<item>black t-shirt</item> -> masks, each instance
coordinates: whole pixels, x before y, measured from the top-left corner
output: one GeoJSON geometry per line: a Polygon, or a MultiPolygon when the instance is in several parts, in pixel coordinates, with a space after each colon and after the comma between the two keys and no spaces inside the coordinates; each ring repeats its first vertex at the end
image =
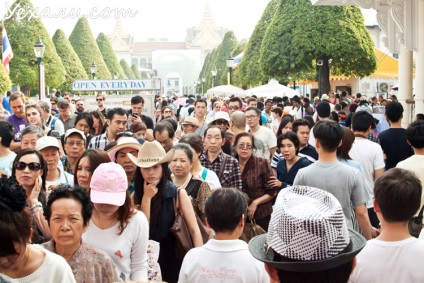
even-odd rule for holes
{"type": "MultiPolygon", "coordinates": [[[[141,114],[141,119],[145,124],[147,128],[148,129],[152,129],[153,131],[154,125],[153,120],[149,117],[145,115],[141,114]]],[[[128,115],[132,115],[132,110],[129,110],[128,113],[128,115]]]]}
{"type": "Polygon", "coordinates": [[[406,134],[406,130],[402,128],[391,128],[384,131],[379,134],[380,144],[386,157],[386,164],[385,169],[388,170],[392,168],[396,167],[397,163],[406,159],[413,155],[413,150],[411,146],[407,142],[406,134]]]}

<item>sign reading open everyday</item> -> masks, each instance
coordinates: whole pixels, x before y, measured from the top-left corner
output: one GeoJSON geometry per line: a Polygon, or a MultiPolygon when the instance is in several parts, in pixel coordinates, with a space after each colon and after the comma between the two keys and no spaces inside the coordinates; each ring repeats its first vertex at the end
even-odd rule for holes
{"type": "Polygon", "coordinates": [[[131,91],[148,90],[161,90],[161,80],[157,78],[153,79],[147,79],[125,80],[78,80],[73,82],[72,87],[73,91],[123,91],[127,90],[131,91]]]}

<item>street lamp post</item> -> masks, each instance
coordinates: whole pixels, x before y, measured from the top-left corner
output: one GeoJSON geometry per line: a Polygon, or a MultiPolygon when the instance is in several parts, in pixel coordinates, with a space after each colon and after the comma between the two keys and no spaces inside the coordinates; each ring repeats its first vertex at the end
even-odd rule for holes
{"type": "Polygon", "coordinates": [[[320,100],[322,95],[321,88],[321,76],[323,61],[324,60],[321,59],[317,60],[317,66],[319,67],[319,71],[318,86],[318,93],[320,100]]]}
{"type": "Polygon", "coordinates": [[[226,63],[228,68],[228,72],[227,77],[228,85],[232,84],[231,83],[232,66],[234,61],[234,57],[233,59],[231,56],[230,54],[226,60],[226,63]]]}
{"type": "Polygon", "coordinates": [[[206,80],[205,76],[203,76],[202,79],[202,96],[204,93],[204,84],[206,80]]]}
{"type": "Polygon", "coordinates": [[[212,82],[212,87],[214,87],[215,83],[215,79],[217,74],[217,70],[215,66],[211,71],[213,79],[212,82]]]}
{"type": "Polygon", "coordinates": [[[91,68],[92,79],[94,80],[97,69],[97,67],[94,61],[93,62],[90,68],[91,68]]]}
{"type": "Polygon", "coordinates": [[[40,101],[42,98],[41,96],[43,92],[42,91],[43,86],[42,82],[41,69],[41,64],[44,54],[45,50],[45,46],[42,42],[39,36],[37,41],[34,46],[34,52],[37,59],[39,76],[39,97],[40,101]]]}
{"type": "Polygon", "coordinates": [[[198,80],[197,83],[197,89],[196,87],[197,94],[200,94],[200,80],[198,80]]]}

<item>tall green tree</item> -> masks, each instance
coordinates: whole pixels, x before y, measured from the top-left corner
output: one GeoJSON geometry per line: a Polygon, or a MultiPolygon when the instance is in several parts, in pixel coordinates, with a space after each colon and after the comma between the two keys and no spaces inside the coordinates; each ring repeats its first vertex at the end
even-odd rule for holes
{"type": "Polygon", "coordinates": [[[109,40],[104,33],[100,33],[97,38],[96,41],[99,49],[105,62],[110,73],[113,77],[115,74],[119,74],[119,78],[122,79],[126,79],[127,77],[120,64],[109,40]]]}
{"type": "Polygon", "coordinates": [[[37,41],[39,36],[45,47],[45,51],[42,62],[44,66],[45,82],[45,86],[58,87],[65,79],[65,69],[60,58],[57,53],[52,40],[39,17],[32,17],[35,10],[30,0],[17,0],[11,5],[10,10],[12,11],[16,8],[22,9],[23,13],[19,15],[21,20],[16,20],[16,13],[12,15],[6,15],[7,20],[4,22],[8,35],[9,40],[15,57],[10,61],[10,78],[15,85],[21,86],[21,90],[26,94],[31,89],[38,89],[39,80],[37,59],[34,53],[34,45],[37,41]]]}
{"type": "Polygon", "coordinates": [[[89,78],[91,78],[91,66],[94,61],[97,67],[96,78],[103,79],[111,79],[112,77],[111,73],[110,73],[101,53],[97,44],[94,38],[90,27],[88,21],[85,17],[81,17],[78,21],[73,30],[69,38],[70,43],[79,57],[84,68],[89,78]]]}
{"type": "Polygon", "coordinates": [[[72,82],[76,80],[89,79],[80,60],[78,56],[75,52],[65,34],[62,29],[58,29],[55,33],[52,39],[55,46],[58,54],[62,61],[66,72],[65,76],[65,80],[58,88],[63,91],[70,91],[72,88],[72,82]]]}
{"type": "Polygon", "coordinates": [[[125,73],[129,80],[130,79],[135,79],[136,77],[129,65],[124,59],[121,59],[120,64],[125,73]]]}
{"type": "Polygon", "coordinates": [[[137,66],[138,65],[132,64],[131,67],[131,69],[134,74],[136,79],[141,79],[142,77],[140,72],[137,66]]]}
{"type": "Polygon", "coordinates": [[[7,91],[11,90],[11,85],[12,87],[11,81],[7,72],[3,65],[4,64],[0,64],[0,94],[4,93],[7,91]]]}
{"type": "Polygon", "coordinates": [[[329,77],[330,69],[329,63],[331,58],[331,73],[356,77],[363,77],[369,75],[376,70],[377,64],[373,42],[364,24],[364,18],[359,8],[351,6],[313,6],[309,0],[282,0],[267,30],[260,49],[260,62],[265,74],[273,77],[284,78],[289,80],[300,79],[315,69],[320,79],[321,93],[327,93],[330,89],[329,77]],[[322,63],[321,67],[316,66],[317,61],[322,63]]]}
{"type": "Polygon", "coordinates": [[[227,76],[228,68],[226,64],[226,59],[230,56],[237,56],[233,52],[238,45],[238,41],[233,31],[228,31],[225,35],[221,44],[217,49],[217,53],[212,66],[216,66],[218,72],[216,80],[216,85],[223,85],[227,84],[227,76]]]}
{"type": "Polygon", "coordinates": [[[255,86],[263,84],[267,82],[269,78],[263,71],[260,65],[260,50],[262,42],[268,27],[270,24],[278,7],[280,0],[271,0],[268,4],[264,11],[253,32],[248,42],[246,50],[241,63],[235,75],[236,78],[239,79],[241,84],[247,86],[255,86]]]}

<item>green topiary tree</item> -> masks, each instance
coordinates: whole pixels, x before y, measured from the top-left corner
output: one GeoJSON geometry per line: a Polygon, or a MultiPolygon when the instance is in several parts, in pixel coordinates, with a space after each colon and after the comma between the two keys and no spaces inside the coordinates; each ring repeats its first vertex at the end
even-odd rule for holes
{"type": "Polygon", "coordinates": [[[7,72],[3,65],[4,64],[0,64],[0,94],[4,93],[7,91],[11,90],[11,85],[12,87],[11,81],[7,72]]]}
{"type": "Polygon", "coordinates": [[[65,91],[71,91],[72,87],[72,82],[76,80],[89,79],[80,60],[78,56],[75,52],[65,34],[60,28],[55,33],[52,39],[57,51],[57,52],[63,63],[66,71],[65,80],[59,87],[60,90],[65,91]]]}
{"type": "Polygon", "coordinates": [[[96,41],[99,49],[105,62],[110,73],[113,77],[117,72],[119,74],[119,78],[122,79],[126,79],[127,77],[121,66],[111,45],[110,42],[104,33],[100,33],[97,38],[96,41]]]}
{"type": "Polygon", "coordinates": [[[14,54],[14,58],[10,63],[10,78],[15,85],[19,85],[24,93],[28,94],[30,89],[38,89],[39,80],[37,59],[34,53],[34,45],[37,41],[39,36],[45,47],[45,51],[42,62],[44,66],[45,82],[46,86],[56,87],[65,81],[65,69],[52,41],[40,18],[30,16],[35,11],[32,3],[28,0],[16,0],[9,9],[13,11],[17,6],[24,11],[20,16],[20,20],[15,18],[16,14],[10,15],[6,15],[6,17],[11,16],[9,19],[5,20],[4,24],[7,30],[9,40],[14,54]]]}
{"type": "Polygon", "coordinates": [[[359,77],[367,76],[376,70],[377,63],[372,40],[364,24],[364,19],[359,8],[351,6],[313,6],[309,0],[282,0],[272,20],[263,39],[260,51],[260,64],[265,73],[271,77],[291,79],[301,79],[312,71],[321,72],[321,92],[326,94],[330,90],[329,75],[329,63],[331,58],[331,73],[348,76],[359,77]],[[319,59],[323,63],[319,68],[316,64],[319,59]]]}
{"type": "Polygon", "coordinates": [[[142,77],[140,72],[137,66],[138,65],[132,64],[131,69],[133,73],[134,74],[136,79],[141,79],[142,77]]]}
{"type": "Polygon", "coordinates": [[[92,77],[91,70],[91,66],[94,61],[97,68],[96,74],[96,78],[103,79],[111,79],[112,76],[108,69],[92,33],[91,29],[86,18],[80,18],[74,28],[69,38],[70,43],[79,57],[88,77],[90,78],[92,77]]]}
{"type": "Polygon", "coordinates": [[[129,66],[127,62],[123,59],[121,59],[120,64],[126,75],[129,79],[134,79],[136,78],[132,70],[129,66]]]}
{"type": "Polygon", "coordinates": [[[267,29],[273,18],[279,4],[280,0],[271,0],[268,4],[264,11],[253,32],[247,44],[246,51],[244,55],[241,63],[239,67],[235,73],[235,78],[239,80],[242,85],[249,86],[255,86],[267,83],[268,79],[268,76],[264,74],[260,66],[260,60],[259,62],[261,44],[264,37],[267,29]]]}
{"type": "Polygon", "coordinates": [[[223,41],[218,47],[216,56],[213,61],[212,66],[216,67],[218,72],[217,74],[215,86],[219,85],[223,85],[227,84],[227,76],[228,68],[226,65],[226,60],[229,55],[236,56],[232,51],[237,47],[238,43],[237,39],[232,31],[228,31],[225,35],[223,41]]]}

